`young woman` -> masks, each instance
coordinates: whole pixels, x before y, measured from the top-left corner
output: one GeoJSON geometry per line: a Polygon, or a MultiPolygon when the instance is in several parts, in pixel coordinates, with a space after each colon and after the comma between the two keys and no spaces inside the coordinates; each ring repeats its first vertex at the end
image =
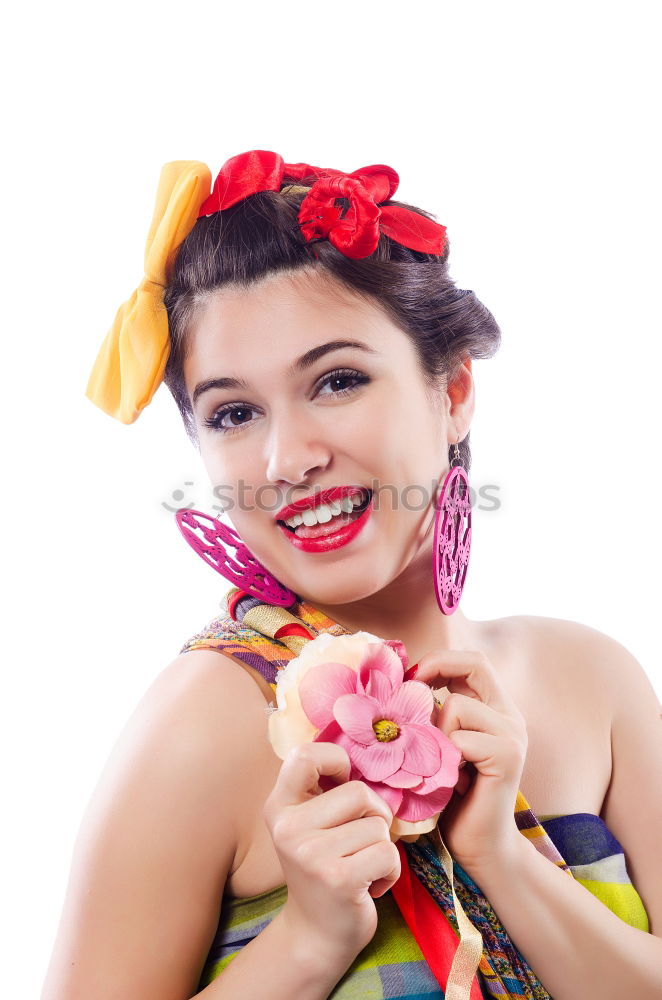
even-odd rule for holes
{"type": "Polygon", "coordinates": [[[272,589],[246,571],[222,615],[192,637],[146,692],[112,754],[83,820],[43,1000],[182,1000],[193,996],[274,998],[552,996],[557,999],[662,996],[662,884],[657,843],[662,822],[662,754],[658,700],[641,666],[619,643],[587,626],[533,615],[472,622],[458,606],[463,573],[443,585],[435,556],[438,490],[458,463],[468,475],[474,396],[472,359],[492,357],[501,338],[496,321],[471,291],[458,290],[448,276],[446,231],[425,211],[393,200],[398,175],[382,164],[349,173],[284,162],[277,154],[256,149],[227,161],[213,185],[205,164],[178,161],[165,166],[147,247],[145,280],[120,310],[93,369],[87,395],[111,415],[130,424],[165,380],[215,487],[222,485],[233,525],[272,589]],[[346,749],[334,742],[309,742],[280,760],[266,735],[275,677],[307,635],[351,636],[362,631],[403,643],[417,677],[439,695],[432,720],[468,761],[437,826],[452,857],[458,898],[482,937],[468,973],[442,966],[466,928],[449,918],[450,885],[421,838],[405,843],[392,836],[393,804],[353,774],[346,749]]]}

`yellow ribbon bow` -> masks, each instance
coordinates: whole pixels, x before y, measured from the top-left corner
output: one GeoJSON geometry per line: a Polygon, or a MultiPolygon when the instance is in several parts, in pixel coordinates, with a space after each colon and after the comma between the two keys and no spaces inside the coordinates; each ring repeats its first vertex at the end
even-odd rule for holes
{"type": "Polygon", "coordinates": [[[162,380],[170,350],[167,314],[163,301],[163,294],[171,273],[176,251],[195,225],[201,205],[211,192],[211,171],[200,161],[179,160],[166,163],[162,168],[154,211],[145,249],[144,277],[129,299],[120,306],[114,321],[101,346],[89,377],[85,395],[105,412],[126,424],[133,423],[143,408],[148,405],[162,380]]]}

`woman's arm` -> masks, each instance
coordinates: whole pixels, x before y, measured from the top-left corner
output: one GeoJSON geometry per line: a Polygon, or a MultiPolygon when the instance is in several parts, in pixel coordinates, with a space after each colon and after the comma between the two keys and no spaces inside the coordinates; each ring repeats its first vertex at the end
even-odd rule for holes
{"type": "MultiPolygon", "coordinates": [[[[147,691],[119,738],[87,808],[78,834],[64,907],[41,1000],[184,1000],[193,996],[217,926],[224,885],[235,856],[241,818],[254,813],[250,776],[259,766],[265,737],[263,694],[239,664],[215,651],[194,651],[176,658],[147,691]]],[[[236,965],[201,992],[206,997],[251,996],[256,976],[261,976],[260,996],[277,998],[296,995],[316,1000],[328,995],[329,971],[304,955],[303,942],[292,939],[282,918],[246,948],[246,958],[235,958],[236,965]]]]}
{"type": "Polygon", "coordinates": [[[521,836],[521,845],[509,861],[488,870],[468,872],[490,902],[516,946],[554,1000],[621,1000],[625,996],[643,1000],[660,1000],[662,996],[662,940],[626,924],[587,889],[539,853],[531,842],[521,836]]]}
{"type": "MultiPolygon", "coordinates": [[[[337,954],[329,942],[302,935],[300,928],[290,925],[287,912],[284,907],[264,929],[236,953],[232,960],[208,986],[195,996],[208,1000],[236,1000],[240,998],[259,998],[264,1000],[326,1000],[337,983],[351,964],[355,955],[337,954]]],[[[146,996],[142,1000],[152,1000],[146,996]]]]}
{"type": "Polygon", "coordinates": [[[591,663],[595,664],[596,683],[607,684],[612,698],[612,777],[602,816],[625,850],[628,870],[649,914],[650,935],[625,923],[583,886],[544,858],[524,836],[517,839],[515,852],[504,863],[469,872],[493,906],[512,939],[554,1000],[620,1000],[624,996],[645,1000],[662,999],[662,863],[659,846],[662,827],[662,730],[658,699],[641,665],[618,643],[599,632],[591,639],[591,663]]]}

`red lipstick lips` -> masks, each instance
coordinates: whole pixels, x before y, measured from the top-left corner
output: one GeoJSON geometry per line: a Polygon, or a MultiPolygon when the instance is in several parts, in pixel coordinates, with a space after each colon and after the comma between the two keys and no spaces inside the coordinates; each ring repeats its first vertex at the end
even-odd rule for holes
{"type": "MultiPolygon", "coordinates": [[[[373,495],[370,495],[370,499],[364,510],[353,521],[343,524],[336,532],[317,537],[303,538],[298,536],[283,523],[279,522],[278,527],[292,545],[299,550],[310,553],[324,553],[341,547],[351,542],[365,526],[373,510],[373,495]]],[[[315,506],[308,503],[303,506],[315,506]]],[[[354,492],[353,488],[348,488],[354,492]]]]}
{"type": "Polygon", "coordinates": [[[284,507],[273,516],[276,521],[286,520],[302,510],[310,508],[347,496],[352,496],[366,492],[366,488],[351,486],[343,486],[326,489],[295,501],[284,507]]]}

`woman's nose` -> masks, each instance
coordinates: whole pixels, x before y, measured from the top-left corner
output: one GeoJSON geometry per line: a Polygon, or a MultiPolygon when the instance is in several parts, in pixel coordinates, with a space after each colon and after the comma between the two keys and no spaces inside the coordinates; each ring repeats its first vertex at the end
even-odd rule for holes
{"type": "Polygon", "coordinates": [[[300,416],[281,414],[273,419],[267,443],[267,478],[270,482],[277,483],[281,481],[293,485],[306,484],[327,467],[331,457],[330,445],[322,440],[314,423],[306,420],[300,416]]]}

